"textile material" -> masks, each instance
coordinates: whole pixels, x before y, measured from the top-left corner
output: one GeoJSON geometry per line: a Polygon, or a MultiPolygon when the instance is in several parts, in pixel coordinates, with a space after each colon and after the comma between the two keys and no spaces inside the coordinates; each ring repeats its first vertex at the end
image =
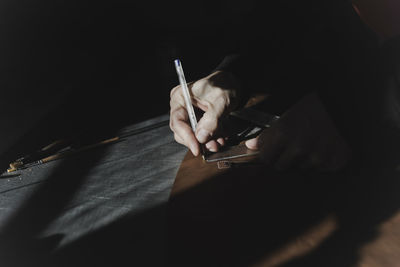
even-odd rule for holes
{"type": "Polygon", "coordinates": [[[0,266],[107,266],[127,263],[154,266],[164,262],[164,229],[165,213],[164,206],[167,201],[177,171],[187,149],[175,142],[168,126],[169,117],[165,115],[123,129],[117,134],[128,136],[120,142],[100,147],[78,155],[20,171],[16,174],[3,176],[0,180],[0,225],[1,229],[0,244],[0,266]]]}

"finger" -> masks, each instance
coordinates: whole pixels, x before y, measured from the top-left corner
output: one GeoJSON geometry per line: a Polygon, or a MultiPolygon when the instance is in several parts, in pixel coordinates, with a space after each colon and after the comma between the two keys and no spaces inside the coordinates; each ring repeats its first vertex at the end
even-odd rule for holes
{"type": "Polygon", "coordinates": [[[210,140],[212,141],[207,142],[205,145],[208,150],[212,152],[217,152],[219,150],[219,146],[217,142],[214,140],[210,140]]]}
{"type": "Polygon", "coordinates": [[[170,102],[170,109],[171,111],[182,107],[186,108],[185,106],[185,102],[184,98],[182,94],[182,91],[180,86],[178,86],[171,90],[170,97],[171,95],[170,102]]]}
{"type": "Polygon", "coordinates": [[[201,104],[205,106],[205,108],[202,108],[205,112],[197,125],[196,136],[200,143],[204,143],[211,139],[217,130],[219,125],[219,121],[221,117],[227,109],[227,104],[229,101],[228,97],[220,90],[212,90],[205,100],[201,104]]]}
{"type": "Polygon", "coordinates": [[[176,141],[188,147],[192,151],[193,155],[197,156],[200,151],[200,147],[194,134],[191,128],[188,123],[188,116],[186,110],[182,108],[171,111],[170,122],[170,127],[171,129],[177,137],[176,141]]]}
{"type": "Polygon", "coordinates": [[[205,112],[199,122],[197,126],[196,132],[196,136],[197,140],[201,143],[205,143],[211,139],[213,135],[216,131],[218,127],[218,122],[219,118],[218,114],[212,111],[212,110],[208,110],[210,111],[205,112]]]}
{"type": "Polygon", "coordinates": [[[189,148],[194,156],[198,156],[200,152],[200,148],[198,143],[194,136],[193,135],[193,140],[186,140],[189,138],[184,139],[180,136],[177,134],[174,135],[176,141],[181,144],[189,148]]]}
{"type": "Polygon", "coordinates": [[[253,138],[246,141],[245,144],[247,147],[248,148],[254,150],[258,150],[260,147],[259,136],[255,137],[257,138],[253,138]]]}
{"type": "Polygon", "coordinates": [[[216,140],[220,146],[224,146],[225,144],[225,139],[221,137],[216,140]]]}

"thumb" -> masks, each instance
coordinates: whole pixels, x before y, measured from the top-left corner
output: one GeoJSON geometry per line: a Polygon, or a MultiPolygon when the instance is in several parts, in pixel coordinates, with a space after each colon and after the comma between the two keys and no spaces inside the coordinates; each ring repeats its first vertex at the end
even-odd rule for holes
{"type": "Polygon", "coordinates": [[[260,149],[261,143],[259,139],[259,136],[255,137],[257,138],[253,138],[246,141],[245,144],[249,149],[256,150],[260,149]]]}

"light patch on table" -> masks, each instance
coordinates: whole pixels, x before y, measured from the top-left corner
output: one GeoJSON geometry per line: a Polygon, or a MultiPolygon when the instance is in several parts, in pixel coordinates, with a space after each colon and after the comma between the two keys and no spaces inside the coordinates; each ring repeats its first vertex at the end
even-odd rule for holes
{"type": "Polygon", "coordinates": [[[374,240],[360,249],[359,255],[360,257],[360,263],[356,266],[368,267],[389,267],[400,266],[400,261],[399,263],[400,255],[400,211],[393,216],[378,227],[378,234],[375,240],[374,240]]]}
{"type": "Polygon", "coordinates": [[[281,248],[273,252],[267,257],[263,260],[252,266],[280,266],[285,263],[296,258],[303,256],[308,253],[315,249],[338,228],[338,225],[336,217],[332,215],[328,216],[318,224],[316,225],[300,236],[281,248]]]}

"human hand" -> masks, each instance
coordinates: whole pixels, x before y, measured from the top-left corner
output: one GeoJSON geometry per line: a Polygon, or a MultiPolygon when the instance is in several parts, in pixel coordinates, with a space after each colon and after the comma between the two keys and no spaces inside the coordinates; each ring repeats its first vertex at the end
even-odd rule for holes
{"type": "Polygon", "coordinates": [[[347,164],[351,157],[351,151],[335,127],[333,123],[316,94],[310,94],[305,97],[296,104],[268,129],[266,129],[256,138],[246,141],[246,146],[251,149],[260,149],[261,161],[274,166],[277,170],[300,169],[309,169],[323,171],[332,171],[341,169],[347,164]]]}
{"type": "Polygon", "coordinates": [[[237,106],[238,102],[238,98],[239,86],[232,74],[222,71],[216,71],[208,76],[188,85],[188,87],[191,93],[193,106],[201,109],[204,113],[197,125],[195,133],[191,129],[189,121],[181,86],[177,86],[171,90],[170,99],[170,128],[174,133],[174,137],[177,142],[188,147],[195,156],[199,155],[200,151],[200,143],[205,145],[207,149],[213,152],[218,151],[219,147],[224,145],[224,137],[218,136],[220,128],[219,126],[220,118],[227,114],[237,106]]]}

